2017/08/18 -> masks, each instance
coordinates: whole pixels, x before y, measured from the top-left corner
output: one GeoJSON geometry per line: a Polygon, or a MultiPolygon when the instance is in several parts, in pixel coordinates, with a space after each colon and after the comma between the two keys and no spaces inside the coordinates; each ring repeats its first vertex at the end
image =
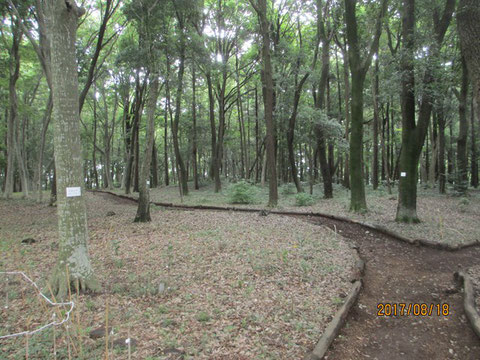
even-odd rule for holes
{"type": "Polygon", "coordinates": [[[448,304],[435,304],[417,303],[413,304],[401,303],[379,303],[377,306],[377,316],[411,316],[409,315],[418,316],[430,316],[434,315],[441,316],[448,316],[450,308],[448,304]]]}

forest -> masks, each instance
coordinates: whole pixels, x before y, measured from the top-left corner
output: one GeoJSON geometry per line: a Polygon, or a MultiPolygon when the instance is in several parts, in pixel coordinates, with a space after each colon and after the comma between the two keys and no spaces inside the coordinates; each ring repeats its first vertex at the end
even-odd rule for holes
{"type": "Polygon", "coordinates": [[[469,0],[0,0],[0,283],[0,298],[5,299],[0,327],[0,348],[9,358],[58,358],[219,359],[293,359],[297,358],[328,359],[388,358],[389,350],[407,359],[477,358],[480,353],[480,228],[479,154],[480,148],[480,2],[469,0]],[[404,346],[375,348],[375,337],[381,337],[394,310],[396,324],[390,336],[405,334],[430,342],[428,347],[404,336],[404,346]],[[35,304],[27,320],[21,310],[37,301],[57,309],[55,314],[66,321],[50,323],[45,330],[34,330],[47,321],[49,312],[37,313],[35,304]],[[401,304],[416,304],[425,323],[417,329],[413,314],[398,314],[401,304]],[[369,319],[370,329],[362,322],[359,312],[369,319]],[[124,338],[116,338],[110,320],[124,338]],[[439,330],[448,317],[450,330],[439,330]],[[444,334],[427,341],[430,332],[444,334]],[[363,290],[370,283],[375,291],[363,290]]]}

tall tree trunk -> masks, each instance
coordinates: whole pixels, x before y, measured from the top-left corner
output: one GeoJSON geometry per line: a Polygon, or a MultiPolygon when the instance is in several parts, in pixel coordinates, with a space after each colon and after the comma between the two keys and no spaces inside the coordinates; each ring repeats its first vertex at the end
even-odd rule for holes
{"type": "MultiPolygon", "coordinates": [[[[424,74],[422,85],[424,90],[419,110],[418,122],[415,118],[415,78],[414,74],[415,48],[415,0],[404,0],[402,19],[404,50],[401,62],[402,78],[402,144],[399,162],[400,177],[399,184],[399,191],[396,221],[410,223],[419,222],[416,209],[418,173],[418,167],[420,156],[427,132],[433,106],[434,99],[429,87],[433,86],[435,78],[433,75],[432,66],[428,67],[424,74]]],[[[432,52],[427,59],[431,64],[436,58],[451,20],[455,5],[455,0],[447,0],[441,20],[437,19],[439,13],[434,13],[435,33],[435,42],[432,52]]]]}
{"type": "Polygon", "coordinates": [[[357,212],[360,211],[365,211],[367,207],[365,195],[365,188],[362,171],[363,157],[363,124],[364,120],[363,111],[364,104],[363,93],[365,78],[369,67],[370,67],[373,56],[378,51],[379,39],[381,34],[383,17],[386,11],[387,1],[383,0],[381,4],[381,8],[377,19],[374,37],[367,55],[364,60],[360,56],[360,46],[356,15],[356,0],[345,0],[345,16],[347,40],[349,46],[348,51],[349,63],[352,77],[351,125],[349,165],[350,167],[350,185],[351,189],[350,210],[357,212]]]}
{"type": "Polygon", "coordinates": [[[51,118],[53,107],[53,100],[51,91],[50,90],[46,109],[43,117],[41,134],[40,137],[40,148],[38,152],[37,168],[36,171],[35,178],[37,182],[36,184],[37,196],[37,201],[39,204],[42,200],[43,193],[42,188],[43,166],[44,153],[46,140],[46,135],[51,118]]]}
{"type": "Polygon", "coordinates": [[[146,106],[147,116],[147,122],[146,137],[143,160],[141,163],[141,168],[139,176],[139,198],[136,216],[134,222],[147,222],[151,221],[150,210],[150,189],[149,182],[152,156],[154,144],[155,128],[155,114],[156,106],[159,90],[159,80],[157,72],[152,71],[150,78],[150,89],[146,106]]]}
{"type": "MultiPolygon", "coordinates": [[[[95,96],[93,98],[94,105],[93,103],[93,135],[92,160],[93,170],[95,181],[95,189],[99,190],[99,178],[98,174],[96,158],[97,142],[97,100],[95,96]]],[[[95,91],[96,93],[96,88],[95,91]]]]}
{"type": "Polygon", "coordinates": [[[373,127],[373,143],[372,176],[372,182],[373,188],[375,191],[378,187],[379,172],[378,161],[378,155],[379,151],[378,144],[379,117],[378,94],[379,96],[379,60],[377,55],[375,62],[375,74],[373,88],[373,108],[374,112],[373,127]]]}
{"type": "Polygon", "coordinates": [[[439,180],[438,184],[439,188],[439,194],[445,194],[446,190],[446,177],[445,154],[445,118],[443,108],[443,106],[439,108],[437,113],[438,133],[438,164],[439,180]]]}
{"type": "Polygon", "coordinates": [[[178,75],[177,86],[175,113],[172,130],[174,149],[178,167],[179,174],[178,174],[180,186],[181,196],[185,196],[188,195],[188,179],[185,164],[182,157],[180,149],[178,134],[179,124],[181,111],[181,107],[183,88],[183,80],[185,64],[185,53],[186,49],[185,40],[185,36],[183,33],[183,26],[179,25],[182,32],[180,42],[180,54],[178,75]]]}
{"type": "Polygon", "coordinates": [[[151,188],[157,188],[158,186],[159,181],[158,170],[158,150],[157,148],[155,139],[154,139],[152,151],[151,178],[152,176],[151,188]]]}
{"type": "MultiPolygon", "coordinates": [[[[475,110],[474,100],[472,97],[471,110],[470,118],[471,120],[471,129],[472,127],[471,134],[471,187],[477,188],[479,184],[478,165],[478,156],[476,138],[475,111],[479,111],[477,106],[477,110],[475,110]]],[[[480,119],[480,115],[478,118],[480,119]]]]}
{"type": "Polygon", "coordinates": [[[57,202],[59,237],[59,253],[58,262],[50,282],[53,290],[59,298],[65,298],[74,283],[79,290],[99,290],[89,258],[87,246],[88,241],[86,207],[84,194],[82,148],[79,125],[79,107],[78,84],[75,42],[78,18],[84,14],[85,10],[77,7],[74,1],[54,0],[48,0],[48,12],[51,18],[49,22],[51,39],[52,77],[54,131],[55,163],[57,179],[57,202]]]}
{"type": "MultiPolygon", "coordinates": [[[[472,116],[472,139],[474,139],[473,135],[474,127],[474,116],[477,120],[476,123],[480,125],[480,34],[480,2],[477,0],[460,0],[457,15],[458,30],[462,54],[465,60],[472,86],[473,107],[472,116]]],[[[472,140],[472,177],[471,182],[474,187],[478,187],[478,174],[477,151],[475,147],[475,140],[472,140]]]]}
{"type": "Polygon", "coordinates": [[[7,164],[4,191],[4,197],[9,198],[12,194],[14,190],[15,156],[16,154],[16,131],[18,119],[18,102],[16,86],[20,73],[20,55],[19,48],[22,36],[22,32],[19,24],[19,20],[14,20],[12,17],[11,21],[12,39],[12,46],[9,50],[10,59],[9,68],[9,106],[7,128],[7,164]]]}
{"type": "Polygon", "coordinates": [[[455,183],[455,189],[457,193],[464,195],[466,194],[468,187],[468,163],[467,146],[468,130],[467,107],[468,85],[469,80],[468,77],[468,72],[465,60],[462,56],[462,73],[461,88],[459,96],[459,131],[457,139],[457,175],[455,183]]]}
{"type": "Polygon", "coordinates": [[[198,168],[198,160],[197,137],[197,127],[196,106],[197,108],[196,99],[196,78],[195,65],[192,61],[192,115],[193,123],[192,154],[192,163],[193,169],[194,187],[195,191],[199,189],[198,168]]]}
{"type": "Polygon", "coordinates": [[[270,49],[270,29],[267,17],[267,9],[266,0],[258,0],[255,6],[254,0],[250,0],[258,15],[260,24],[260,30],[262,38],[262,61],[263,69],[262,80],[264,88],[264,99],[266,130],[267,130],[266,139],[266,152],[269,180],[269,197],[268,206],[273,207],[277,206],[278,200],[277,173],[276,168],[275,129],[273,116],[274,100],[273,78],[270,49]]]}

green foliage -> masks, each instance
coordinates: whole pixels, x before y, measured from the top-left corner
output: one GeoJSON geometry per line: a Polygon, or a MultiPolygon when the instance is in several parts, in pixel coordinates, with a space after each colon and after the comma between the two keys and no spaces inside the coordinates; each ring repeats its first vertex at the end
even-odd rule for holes
{"type": "Polygon", "coordinates": [[[314,201],[313,197],[309,194],[305,193],[298,193],[295,197],[297,206],[308,206],[313,205],[314,201]]]}
{"type": "Polygon", "coordinates": [[[296,190],[296,189],[295,185],[291,183],[287,183],[287,184],[282,185],[281,189],[281,193],[284,195],[290,195],[295,194],[296,190]]]}
{"type": "Polygon", "coordinates": [[[245,181],[241,181],[232,185],[229,190],[229,199],[232,204],[252,204],[254,201],[256,193],[255,187],[245,181]]]}

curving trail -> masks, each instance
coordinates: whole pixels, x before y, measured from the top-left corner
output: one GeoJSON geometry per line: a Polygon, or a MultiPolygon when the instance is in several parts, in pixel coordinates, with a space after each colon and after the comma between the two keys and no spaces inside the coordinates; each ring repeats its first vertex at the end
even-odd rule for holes
{"type": "Polygon", "coordinates": [[[423,247],[417,247],[403,242],[395,241],[384,235],[367,230],[357,225],[316,218],[312,221],[332,228],[336,226],[343,236],[353,242],[358,248],[359,254],[366,264],[363,280],[363,287],[357,302],[348,316],[346,324],[327,352],[325,359],[332,360],[363,359],[394,360],[401,359],[424,360],[449,359],[476,360],[480,359],[480,340],[471,329],[463,309],[463,294],[457,287],[453,277],[453,273],[479,263],[480,255],[480,248],[472,247],[454,252],[423,247]],[[413,316],[377,317],[377,304],[386,303],[449,303],[450,316],[417,317],[413,316]]]}
{"type": "MultiPolygon", "coordinates": [[[[469,360],[480,360],[480,340],[470,327],[463,309],[463,294],[454,281],[453,274],[478,263],[480,256],[480,247],[476,246],[452,252],[421,246],[416,246],[393,239],[389,236],[360,225],[317,215],[306,215],[291,214],[298,218],[335,229],[356,246],[360,256],[366,264],[363,280],[363,287],[357,302],[348,316],[346,324],[327,352],[325,359],[332,360],[368,359],[389,360],[405,359],[420,360],[452,359],[469,360]],[[409,316],[381,317],[377,316],[377,303],[404,303],[449,304],[449,316],[429,316],[421,317],[409,316]]],[[[131,203],[134,199],[121,197],[112,193],[103,193],[111,198],[131,203]]]]}

